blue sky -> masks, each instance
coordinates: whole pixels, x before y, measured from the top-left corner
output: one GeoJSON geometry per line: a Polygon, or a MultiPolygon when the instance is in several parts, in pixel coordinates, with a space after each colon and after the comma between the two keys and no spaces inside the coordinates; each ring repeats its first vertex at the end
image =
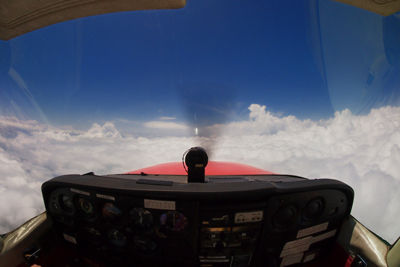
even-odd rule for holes
{"type": "Polygon", "coordinates": [[[50,26],[0,44],[0,52],[9,57],[1,62],[0,79],[3,113],[18,109],[26,116],[46,120],[52,124],[84,124],[89,121],[123,119],[138,121],[150,120],[163,116],[176,117],[179,121],[194,120],[207,124],[229,120],[240,120],[248,115],[247,107],[252,103],[265,104],[268,110],[285,115],[293,115],[299,118],[321,119],[332,116],[335,111],[349,108],[355,113],[369,112],[370,108],[389,104],[398,105],[400,41],[395,36],[400,36],[399,15],[385,18],[367,11],[331,1],[291,1],[287,3],[280,1],[202,1],[189,0],[185,8],[177,10],[126,12],[79,19],[50,26]],[[29,106],[36,112],[29,112],[29,106]]]}

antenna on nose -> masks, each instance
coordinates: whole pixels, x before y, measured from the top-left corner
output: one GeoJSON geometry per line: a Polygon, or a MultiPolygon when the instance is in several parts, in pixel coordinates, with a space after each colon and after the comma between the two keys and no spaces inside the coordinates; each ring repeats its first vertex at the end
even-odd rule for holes
{"type": "Polygon", "coordinates": [[[191,148],[185,152],[184,157],[184,161],[186,165],[188,168],[187,173],[188,171],[188,182],[191,183],[204,183],[205,181],[205,167],[207,166],[208,162],[208,156],[205,150],[201,147],[193,147],[191,148]]]}

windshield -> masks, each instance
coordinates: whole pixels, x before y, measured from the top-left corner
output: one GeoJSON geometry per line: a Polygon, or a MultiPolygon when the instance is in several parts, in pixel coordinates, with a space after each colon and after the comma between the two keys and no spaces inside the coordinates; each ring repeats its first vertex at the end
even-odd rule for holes
{"type": "Polygon", "coordinates": [[[352,214],[365,225],[391,243],[400,235],[400,130],[400,13],[384,17],[368,11],[333,1],[220,1],[190,0],[183,9],[124,12],[82,18],[49,26],[0,43],[0,234],[9,231],[44,210],[40,188],[43,182],[58,175],[93,171],[97,174],[121,173],[165,162],[180,161],[183,153],[190,147],[200,145],[207,149],[211,160],[244,163],[276,173],[299,175],[311,178],[327,177],[344,181],[355,189],[355,200],[352,214]]]}

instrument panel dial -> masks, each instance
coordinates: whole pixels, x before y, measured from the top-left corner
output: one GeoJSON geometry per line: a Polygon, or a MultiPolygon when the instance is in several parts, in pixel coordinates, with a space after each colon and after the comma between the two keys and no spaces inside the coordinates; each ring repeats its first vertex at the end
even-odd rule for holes
{"type": "Polygon", "coordinates": [[[67,189],[66,188],[62,188],[57,190],[53,191],[49,199],[49,206],[51,210],[52,211],[56,213],[61,213],[67,215],[72,215],[75,213],[74,198],[73,194],[67,189]]]}
{"type": "Polygon", "coordinates": [[[116,218],[120,216],[121,216],[122,212],[115,204],[107,202],[107,203],[104,204],[102,210],[102,216],[104,219],[108,219],[111,220],[116,218]]]}
{"type": "Polygon", "coordinates": [[[121,247],[125,246],[127,242],[127,239],[126,235],[119,230],[115,229],[112,229],[108,231],[107,235],[109,242],[113,245],[117,247],[121,247]]]}
{"type": "Polygon", "coordinates": [[[93,203],[88,199],[81,197],[78,200],[78,206],[81,212],[87,217],[93,217],[95,214],[95,207],[93,203]]]}
{"type": "Polygon", "coordinates": [[[161,230],[166,230],[174,232],[179,232],[184,231],[188,224],[188,220],[186,216],[181,213],[177,211],[169,211],[160,215],[160,226],[161,230]]]}
{"type": "Polygon", "coordinates": [[[137,228],[144,230],[148,230],[152,228],[153,224],[153,217],[152,213],[148,210],[141,208],[132,208],[129,213],[130,219],[134,227],[137,228]]]}

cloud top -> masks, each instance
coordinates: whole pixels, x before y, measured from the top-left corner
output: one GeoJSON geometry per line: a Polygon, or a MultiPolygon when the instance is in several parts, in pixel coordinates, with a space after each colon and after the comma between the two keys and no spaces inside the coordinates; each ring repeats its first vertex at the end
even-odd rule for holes
{"type": "Polygon", "coordinates": [[[249,116],[246,120],[208,126],[207,131],[221,133],[221,137],[196,137],[174,136],[172,129],[187,130],[186,125],[169,119],[146,122],[143,127],[156,131],[166,130],[169,136],[151,137],[121,134],[122,129],[118,129],[113,122],[94,124],[86,131],[81,131],[45,125],[33,121],[21,120],[11,117],[0,117],[0,211],[0,232],[7,232],[45,209],[41,199],[40,184],[55,176],[68,173],[83,173],[91,171],[101,174],[118,173],[170,161],[180,161],[183,153],[189,147],[208,142],[215,146],[212,156],[212,160],[230,161],[248,164],[275,172],[300,175],[311,178],[326,177],[341,180],[352,186],[355,191],[355,201],[352,214],[364,224],[390,242],[394,241],[400,233],[400,226],[396,223],[400,214],[400,120],[400,108],[388,106],[373,110],[367,115],[354,115],[348,110],[336,112],[332,118],[325,120],[301,120],[293,116],[279,116],[270,112],[263,105],[253,104],[249,106],[249,116]]]}
{"type": "Polygon", "coordinates": [[[186,130],[189,128],[184,124],[176,123],[176,122],[160,120],[161,121],[151,121],[144,123],[144,126],[148,128],[156,129],[169,130],[186,130]]]}

